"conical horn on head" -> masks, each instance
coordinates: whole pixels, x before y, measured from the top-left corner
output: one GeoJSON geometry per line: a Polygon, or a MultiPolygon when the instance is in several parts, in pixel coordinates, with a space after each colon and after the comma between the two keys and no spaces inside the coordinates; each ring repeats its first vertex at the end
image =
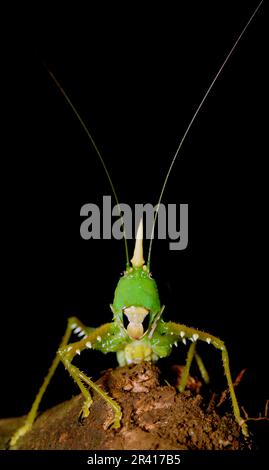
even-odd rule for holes
{"type": "Polygon", "coordinates": [[[141,218],[138,228],[136,236],[136,240],[135,245],[133,257],[131,260],[132,266],[136,268],[141,267],[143,266],[145,262],[143,256],[143,218],[141,218]]]}

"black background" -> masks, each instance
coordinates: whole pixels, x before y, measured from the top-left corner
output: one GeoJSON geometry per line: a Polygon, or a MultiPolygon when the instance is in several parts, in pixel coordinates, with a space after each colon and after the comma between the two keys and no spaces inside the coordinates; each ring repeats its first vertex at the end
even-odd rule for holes
{"type": "MultiPolygon", "coordinates": [[[[181,137],[203,95],[232,45],[256,6],[256,1],[189,2],[136,3],[92,2],[85,8],[79,3],[60,13],[49,7],[30,12],[28,22],[21,21],[21,28],[7,37],[7,61],[3,67],[6,83],[2,90],[4,100],[2,134],[2,231],[6,238],[3,249],[1,344],[1,417],[22,414],[28,410],[41,383],[65,330],[67,317],[75,315],[88,325],[97,326],[112,319],[109,307],[118,278],[125,266],[123,242],[114,240],[83,240],[80,236],[80,207],[89,202],[101,205],[103,196],[112,193],[101,165],[79,124],[42,65],[43,59],[63,86],[88,126],[105,160],[121,202],[156,204],[167,169],[181,137]]],[[[247,367],[247,373],[239,392],[241,401],[252,415],[263,410],[267,396],[265,371],[267,367],[267,287],[268,239],[266,235],[267,197],[263,122],[264,92],[264,44],[262,7],[213,89],[186,140],[165,190],[163,203],[189,203],[189,244],[185,251],[170,251],[168,241],[154,241],[152,255],[152,270],[160,288],[161,300],[166,306],[164,317],[208,331],[225,340],[230,354],[232,375],[247,367]]],[[[69,397],[78,391],[61,366],[44,400],[44,408],[69,397]]],[[[95,378],[101,370],[117,365],[114,355],[85,352],[79,363],[95,378]]],[[[219,353],[211,347],[201,345],[213,382],[219,380],[225,386],[219,353]]],[[[185,360],[184,347],[177,349],[171,360],[181,363],[185,360]]]]}

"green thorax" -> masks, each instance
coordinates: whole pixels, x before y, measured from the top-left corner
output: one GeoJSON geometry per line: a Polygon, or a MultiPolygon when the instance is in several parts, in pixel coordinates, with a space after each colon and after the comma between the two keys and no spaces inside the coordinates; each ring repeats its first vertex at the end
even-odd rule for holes
{"type": "Polygon", "coordinates": [[[113,307],[114,314],[120,314],[124,308],[131,306],[141,306],[146,308],[154,315],[158,313],[161,308],[157,286],[155,281],[149,272],[147,266],[137,267],[128,268],[120,279],[117,285],[114,296],[113,307]]]}

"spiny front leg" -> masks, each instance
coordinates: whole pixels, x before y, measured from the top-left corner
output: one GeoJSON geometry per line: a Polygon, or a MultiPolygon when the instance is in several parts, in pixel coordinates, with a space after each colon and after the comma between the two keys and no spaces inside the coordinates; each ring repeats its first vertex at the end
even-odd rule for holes
{"type": "Polygon", "coordinates": [[[184,325],[172,322],[168,322],[163,324],[163,332],[172,334],[177,335],[182,339],[189,338],[194,344],[198,339],[213,345],[213,346],[221,351],[224,370],[228,385],[232,402],[233,410],[235,418],[239,425],[241,426],[243,434],[248,438],[248,429],[246,424],[244,420],[241,416],[239,407],[235,393],[230,370],[229,363],[229,359],[228,352],[225,345],[223,341],[216,337],[212,335],[196,329],[188,327],[184,325]]]}
{"type": "Polygon", "coordinates": [[[112,422],[112,428],[119,428],[122,414],[120,406],[110,397],[82,371],[71,363],[75,355],[86,349],[97,348],[104,337],[110,334],[111,324],[105,324],[95,330],[82,340],[78,342],[70,344],[58,350],[58,354],[65,367],[68,371],[80,389],[85,399],[82,409],[82,417],[85,418],[89,415],[89,408],[92,403],[92,398],[89,391],[84,384],[88,385],[90,387],[102,397],[110,406],[114,412],[114,418],[112,422]]]}
{"type": "MultiPolygon", "coordinates": [[[[30,410],[26,418],[24,425],[17,429],[11,438],[10,443],[10,448],[15,450],[18,439],[25,434],[30,430],[36,417],[40,403],[45,392],[60,361],[60,357],[56,355],[42,384],[37,394],[30,410]]],[[[86,332],[83,330],[91,331],[95,329],[86,327],[82,324],[78,318],[74,317],[69,317],[67,327],[61,342],[60,349],[67,345],[73,330],[75,330],[74,333],[77,333],[83,331],[85,336],[86,332]]]]}

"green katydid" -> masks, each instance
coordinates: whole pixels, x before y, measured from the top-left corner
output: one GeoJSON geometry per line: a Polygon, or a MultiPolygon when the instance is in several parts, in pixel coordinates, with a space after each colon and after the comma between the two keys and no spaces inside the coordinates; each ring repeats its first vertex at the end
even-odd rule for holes
{"type": "MultiPolygon", "coordinates": [[[[174,344],[190,341],[190,346],[179,390],[184,392],[193,358],[197,361],[203,379],[207,382],[208,378],[207,372],[200,357],[196,351],[196,343],[198,339],[212,345],[221,352],[224,370],[230,393],[234,415],[236,420],[241,427],[244,435],[248,435],[247,425],[240,415],[240,411],[235,393],[230,371],[228,353],[224,342],[211,334],[174,322],[165,322],[162,317],[164,309],[160,302],[157,285],[150,272],[150,264],[153,233],[159,207],[170,173],[184,141],[192,125],[212,88],[244,33],[262,4],[262,0],[257,7],[235,42],[209,86],[194,114],[179,144],[168,171],[162,188],[155,215],[147,262],[143,259],[143,228],[142,220],[138,228],[133,258],[130,265],[126,240],[125,238],[126,260],[126,270],[118,282],[111,307],[113,315],[112,321],[97,328],[91,328],[83,325],[81,321],[75,317],[69,318],[67,328],[56,356],[27,416],[25,423],[12,436],[10,444],[11,448],[15,448],[20,437],[30,430],[35,420],[40,402],[53,375],[61,361],[80,389],[85,399],[82,411],[82,417],[86,418],[90,413],[89,409],[92,403],[92,399],[89,389],[95,390],[111,407],[114,413],[114,418],[111,424],[116,430],[121,424],[121,411],[120,406],[78,368],[72,364],[74,357],[87,349],[95,349],[104,353],[115,352],[120,366],[145,361],[155,361],[169,355],[174,344]],[[69,343],[72,334],[78,335],[78,341],[69,343]],[[144,320],[148,320],[148,327],[144,329],[144,320]]],[[[92,144],[104,168],[117,203],[119,205],[115,190],[103,159],[87,127],[67,95],[51,72],[49,72],[52,78],[81,124],[92,144]]]]}

